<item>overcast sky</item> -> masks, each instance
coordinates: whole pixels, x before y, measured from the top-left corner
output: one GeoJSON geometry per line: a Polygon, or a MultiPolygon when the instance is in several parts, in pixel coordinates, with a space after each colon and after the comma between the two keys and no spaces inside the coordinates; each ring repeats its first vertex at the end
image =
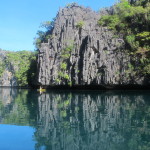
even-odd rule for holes
{"type": "Polygon", "coordinates": [[[60,7],[62,8],[69,3],[75,2],[86,7],[90,7],[94,10],[97,11],[101,8],[108,7],[112,5],[117,1],[115,0],[73,0],[75,1],[69,0],[19,0],[1,0],[0,5],[0,47],[1,49],[10,50],[34,50],[35,48],[33,44],[33,40],[36,35],[37,30],[39,30],[40,23],[44,21],[52,20],[56,15],[60,7]]]}

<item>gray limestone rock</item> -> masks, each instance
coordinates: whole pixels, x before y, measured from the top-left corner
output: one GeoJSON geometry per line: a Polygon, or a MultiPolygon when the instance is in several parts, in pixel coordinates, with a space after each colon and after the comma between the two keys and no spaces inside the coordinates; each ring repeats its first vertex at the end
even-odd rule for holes
{"type": "Polygon", "coordinates": [[[3,64],[4,68],[2,69],[4,69],[0,75],[0,86],[10,87],[17,86],[18,86],[17,81],[17,80],[14,75],[14,72],[12,68],[13,67],[12,64],[9,64],[9,66],[6,62],[7,57],[6,59],[6,53],[8,52],[1,50],[0,51],[0,63],[1,67],[3,64]]]}
{"type": "Polygon", "coordinates": [[[48,43],[42,43],[39,50],[38,59],[38,84],[47,86],[64,85],[120,85],[137,84],[141,85],[144,81],[144,78],[138,79],[140,77],[136,77],[129,66],[130,64],[130,57],[126,53],[123,39],[117,37],[107,28],[98,26],[98,21],[100,18],[100,16],[106,13],[112,13],[112,9],[105,11],[101,14],[95,12],[90,9],[79,6],[75,4],[60,10],[57,15],[51,37],[48,41],[48,43]]]}

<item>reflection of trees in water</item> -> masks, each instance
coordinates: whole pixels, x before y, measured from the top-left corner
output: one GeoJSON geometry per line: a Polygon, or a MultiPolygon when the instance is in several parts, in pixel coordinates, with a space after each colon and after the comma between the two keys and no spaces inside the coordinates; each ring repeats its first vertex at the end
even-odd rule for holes
{"type": "MultiPolygon", "coordinates": [[[[0,118],[1,118],[0,122],[3,124],[7,124],[24,125],[33,125],[33,122],[35,125],[35,117],[36,116],[32,117],[33,113],[29,113],[33,111],[32,108],[34,105],[35,104],[31,98],[28,98],[31,93],[29,90],[23,90],[8,88],[1,88],[0,91],[0,118]]],[[[34,110],[35,112],[37,111],[35,110],[34,110]]]]}
{"type": "Polygon", "coordinates": [[[36,148],[37,150],[44,146],[48,150],[64,149],[65,150],[96,150],[100,149],[105,150],[150,150],[150,145],[149,141],[150,137],[150,102],[148,101],[150,94],[147,92],[142,93],[136,92],[89,92],[56,92],[44,93],[41,95],[33,90],[2,89],[0,89],[0,122],[5,124],[28,125],[36,127],[35,138],[37,141],[36,148]]]}
{"type": "MultiPolygon", "coordinates": [[[[96,150],[100,149],[105,150],[146,150],[150,149],[149,136],[150,138],[150,109],[149,104],[146,100],[143,94],[137,94],[133,92],[121,93],[107,92],[109,93],[93,93],[89,94],[83,93],[65,93],[52,93],[42,94],[38,99],[39,109],[37,130],[35,134],[35,137],[38,142],[36,146],[37,149],[44,145],[48,150],[53,149],[53,150],[57,149],[74,150],[78,149],[83,150],[96,150]]],[[[146,96],[150,96],[148,93],[146,96]]]]}

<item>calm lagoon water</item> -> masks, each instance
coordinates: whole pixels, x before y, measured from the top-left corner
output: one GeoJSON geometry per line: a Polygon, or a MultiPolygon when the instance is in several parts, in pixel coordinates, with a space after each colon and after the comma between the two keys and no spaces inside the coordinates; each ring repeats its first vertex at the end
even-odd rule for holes
{"type": "Polygon", "coordinates": [[[0,91],[0,150],[150,150],[150,91],[56,91],[48,91],[45,93],[41,94],[34,90],[21,90],[17,89],[1,88],[0,91]]]}

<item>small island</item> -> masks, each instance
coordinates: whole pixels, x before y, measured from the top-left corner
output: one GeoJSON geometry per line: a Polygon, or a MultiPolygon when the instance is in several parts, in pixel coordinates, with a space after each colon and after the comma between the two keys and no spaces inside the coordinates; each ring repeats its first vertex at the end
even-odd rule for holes
{"type": "Polygon", "coordinates": [[[110,8],[103,9],[97,12],[74,3],[68,5],[64,8],[59,10],[59,11],[55,18],[51,21],[43,22],[41,26],[47,30],[45,31],[37,31],[38,36],[34,42],[37,48],[37,52],[30,52],[24,51],[14,52],[0,51],[0,61],[1,65],[0,72],[0,86],[8,86],[37,87],[42,86],[45,88],[71,88],[96,89],[130,88],[150,88],[150,25],[149,2],[140,0],[135,2],[123,0],[110,8]]]}

